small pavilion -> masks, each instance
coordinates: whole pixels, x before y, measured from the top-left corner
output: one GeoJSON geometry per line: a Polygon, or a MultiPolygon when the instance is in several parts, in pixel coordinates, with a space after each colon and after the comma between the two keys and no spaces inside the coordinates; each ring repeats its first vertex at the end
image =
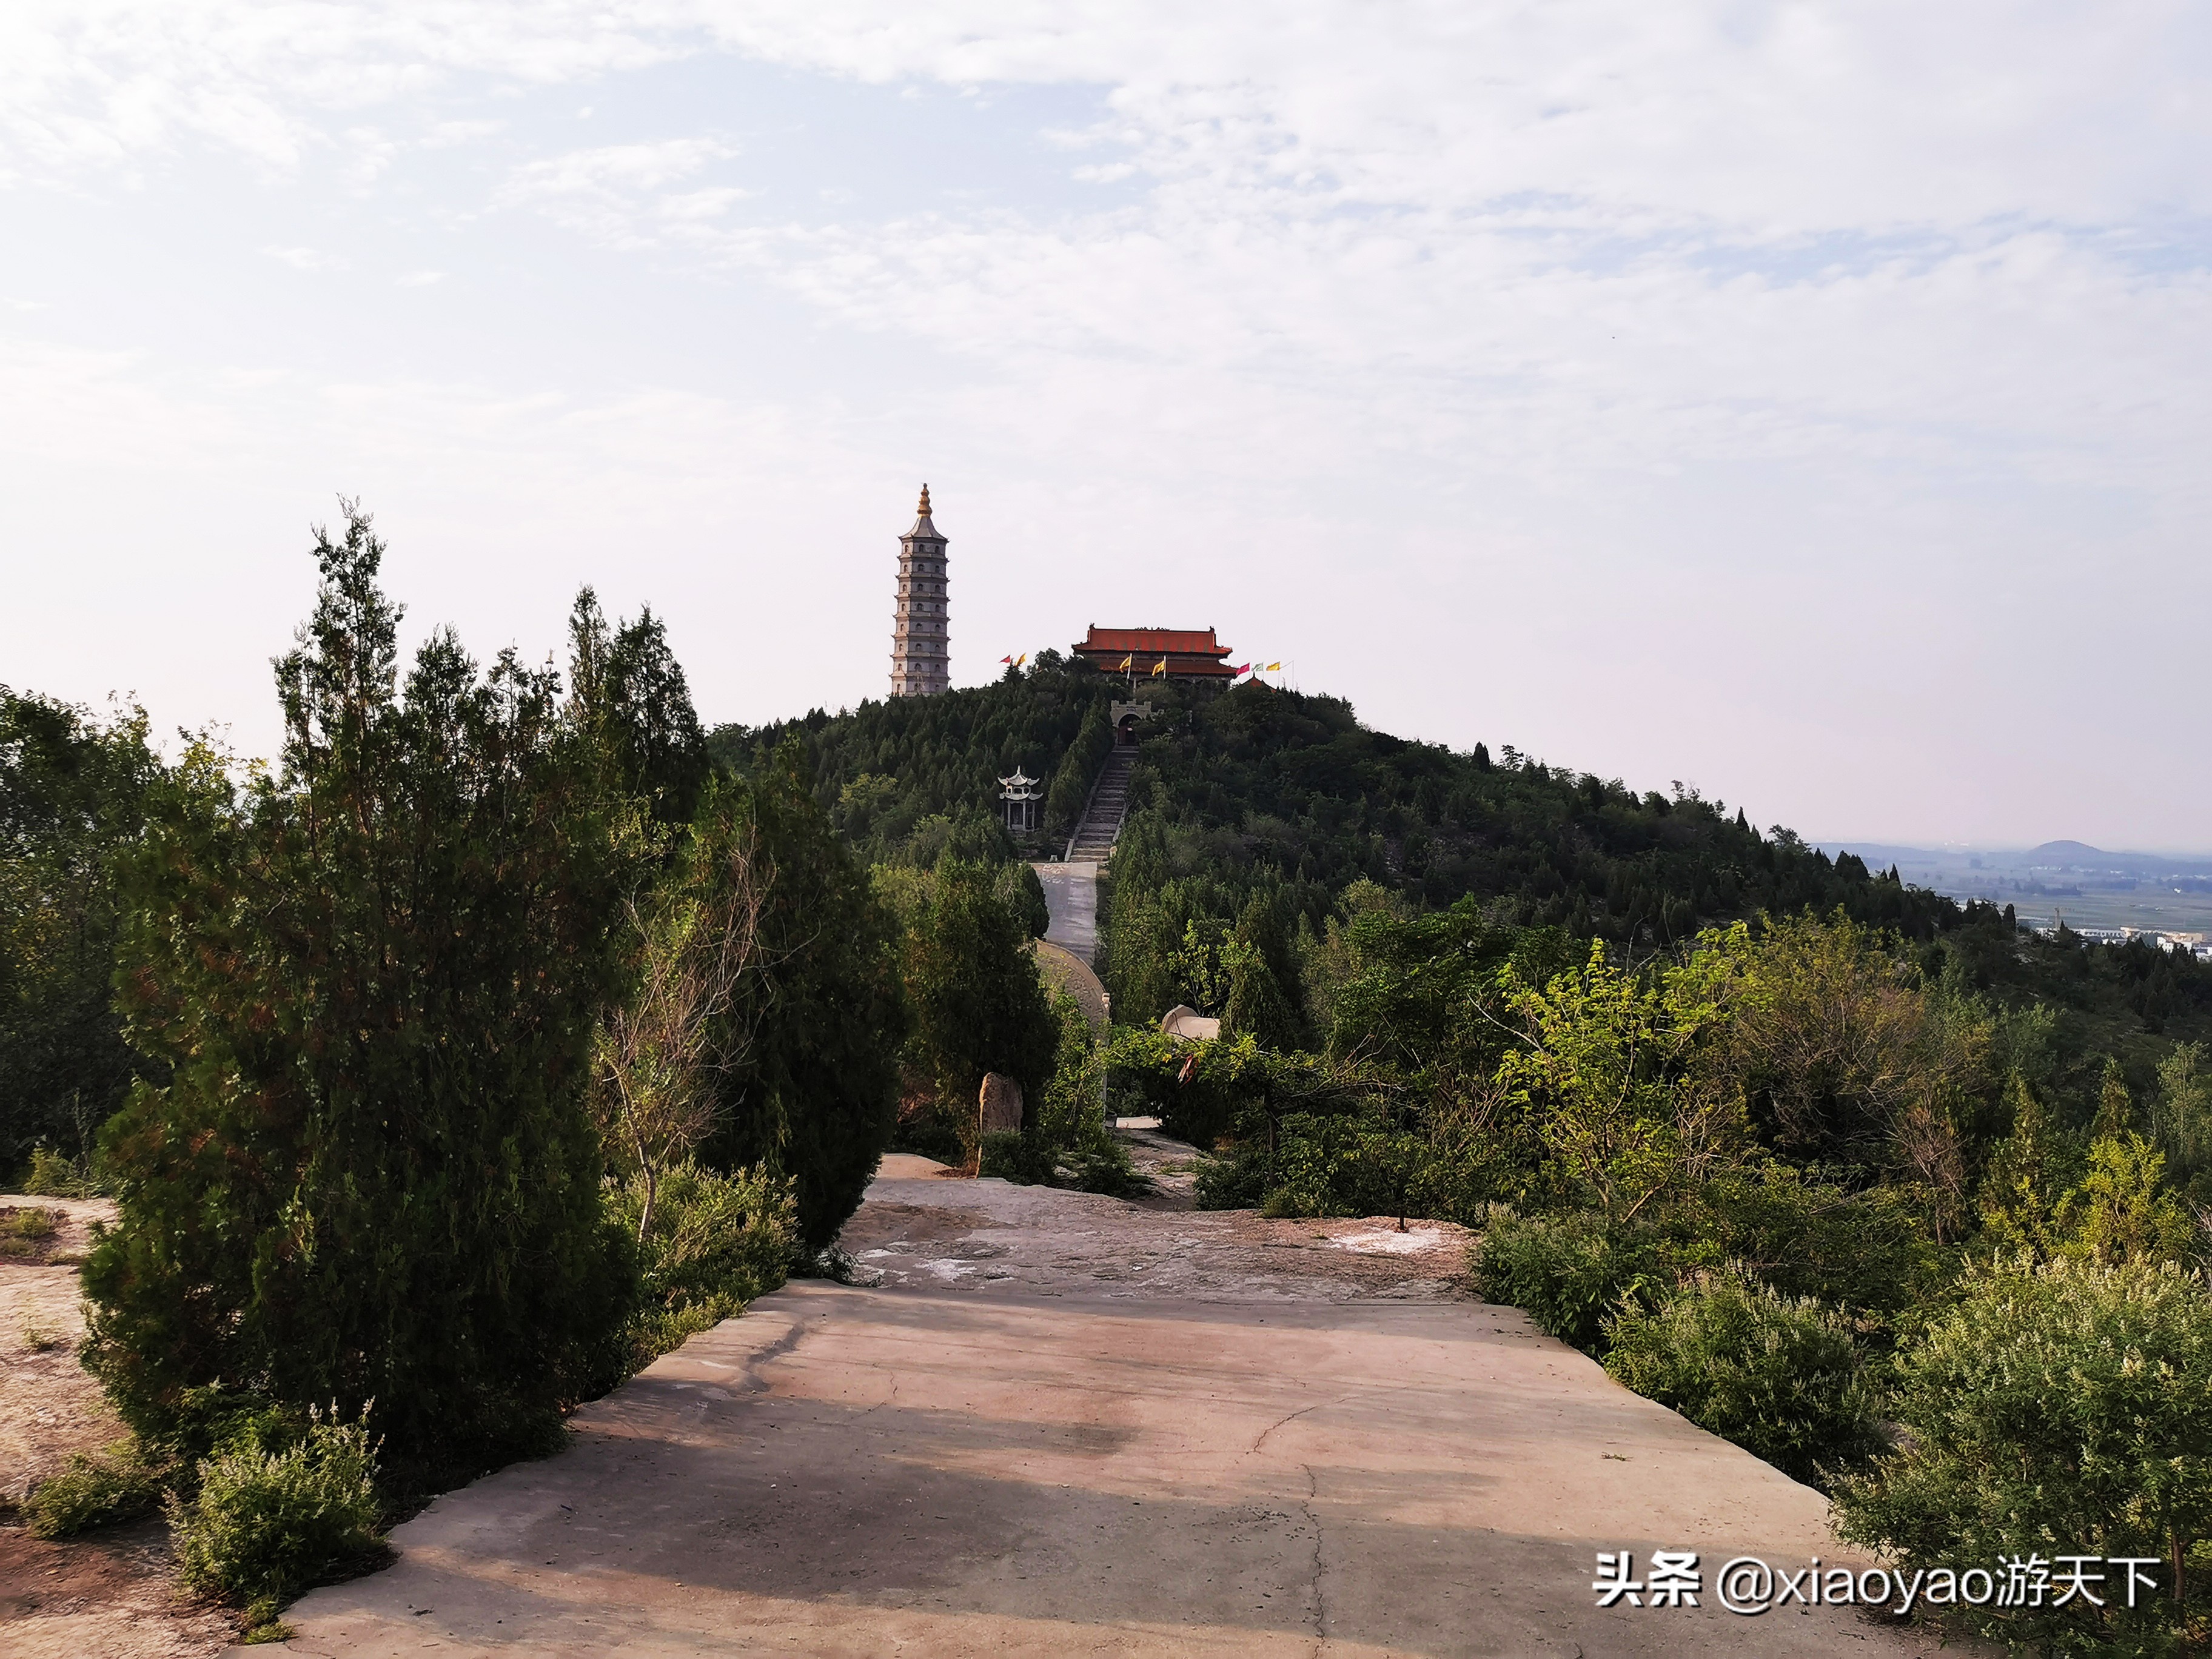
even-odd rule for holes
{"type": "Polygon", "coordinates": [[[1019,834],[1042,829],[1043,819],[1044,793],[1038,780],[1027,776],[1018,766],[1013,775],[999,779],[1002,787],[1001,803],[1006,827],[1010,832],[1019,834]]]}

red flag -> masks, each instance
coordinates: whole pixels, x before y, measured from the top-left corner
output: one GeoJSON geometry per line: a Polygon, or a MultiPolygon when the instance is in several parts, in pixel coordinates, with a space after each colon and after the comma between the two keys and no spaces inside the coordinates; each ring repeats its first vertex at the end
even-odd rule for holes
{"type": "Polygon", "coordinates": [[[1001,663],[1011,665],[1013,658],[1010,655],[1000,658],[1001,663]]]}
{"type": "Polygon", "coordinates": [[[1248,672],[1252,665],[1249,664],[1237,665],[1232,671],[1232,677],[1241,677],[1248,672]]]}

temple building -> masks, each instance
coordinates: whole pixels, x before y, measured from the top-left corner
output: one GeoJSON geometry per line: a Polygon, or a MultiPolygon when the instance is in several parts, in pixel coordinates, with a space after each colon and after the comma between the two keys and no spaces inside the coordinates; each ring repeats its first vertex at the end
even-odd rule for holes
{"type": "Polygon", "coordinates": [[[933,526],[928,487],[922,485],[915,525],[901,538],[891,670],[891,696],[931,696],[950,689],[945,539],[933,526]]]}
{"type": "Polygon", "coordinates": [[[1186,681],[1232,681],[1237,672],[1224,661],[1231,650],[1217,643],[1214,629],[1193,630],[1147,628],[1102,628],[1090,624],[1086,638],[1072,647],[1073,653],[1105,672],[1186,681]],[[1164,675],[1156,672],[1164,661],[1166,665],[1164,675]]]}

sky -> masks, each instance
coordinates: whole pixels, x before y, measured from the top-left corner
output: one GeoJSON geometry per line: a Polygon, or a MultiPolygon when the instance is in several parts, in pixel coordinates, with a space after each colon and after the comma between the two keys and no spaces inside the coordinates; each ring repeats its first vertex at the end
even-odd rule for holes
{"type": "Polygon", "coordinates": [[[664,616],[704,719],[752,723],[885,694],[896,547],[925,480],[950,547],[955,684],[1099,625],[1214,626],[1238,659],[1284,660],[1284,682],[1346,696],[1371,726],[1468,749],[1479,739],[1648,789],[1682,784],[1814,837],[2212,850],[2207,509],[2212,477],[2212,14],[2189,3],[1594,3],[901,0],[11,0],[0,21],[0,683],[92,704],[135,696],[164,731],[218,725],[249,755],[276,744],[270,665],[313,601],[311,527],[356,496],[374,514],[411,637],[450,622],[476,653],[554,651],[577,587],[664,616]]]}

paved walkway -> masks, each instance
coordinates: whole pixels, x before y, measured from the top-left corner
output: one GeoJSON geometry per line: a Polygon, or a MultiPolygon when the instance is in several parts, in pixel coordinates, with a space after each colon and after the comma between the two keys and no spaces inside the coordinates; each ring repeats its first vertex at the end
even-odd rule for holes
{"type": "Polygon", "coordinates": [[[1101,866],[1097,862],[1044,862],[1033,865],[1042,886],[1050,918],[1046,939],[1060,945],[1086,963],[1095,962],[1097,949],[1097,883],[1101,866]]]}
{"type": "Polygon", "coordinates": [[[1595,1607],[1590,1585],[1597,1549],[1695,1548],[1710,1566],[1734,1554],[1836,1559],[1819,1496],[1607,1380],[1595,1364],[1460,1287],[1462,1241],[1443,1228],[1400,1236],[1385,1222],[1272,1222],[943,1177],[905,1159],[872,1188],[846,1239],[877,1284],[798,1283],[688,1344],[579,1416],[572,1448],[447,1495],[393,1535],[402,1559],[386,1573],[313,1592],[289,1611],[294,1651],[322,1655],[1899,1655],[1923,1644],[1837,1607],[1752,1620],[1700,1608],[1595,1607]]]}

